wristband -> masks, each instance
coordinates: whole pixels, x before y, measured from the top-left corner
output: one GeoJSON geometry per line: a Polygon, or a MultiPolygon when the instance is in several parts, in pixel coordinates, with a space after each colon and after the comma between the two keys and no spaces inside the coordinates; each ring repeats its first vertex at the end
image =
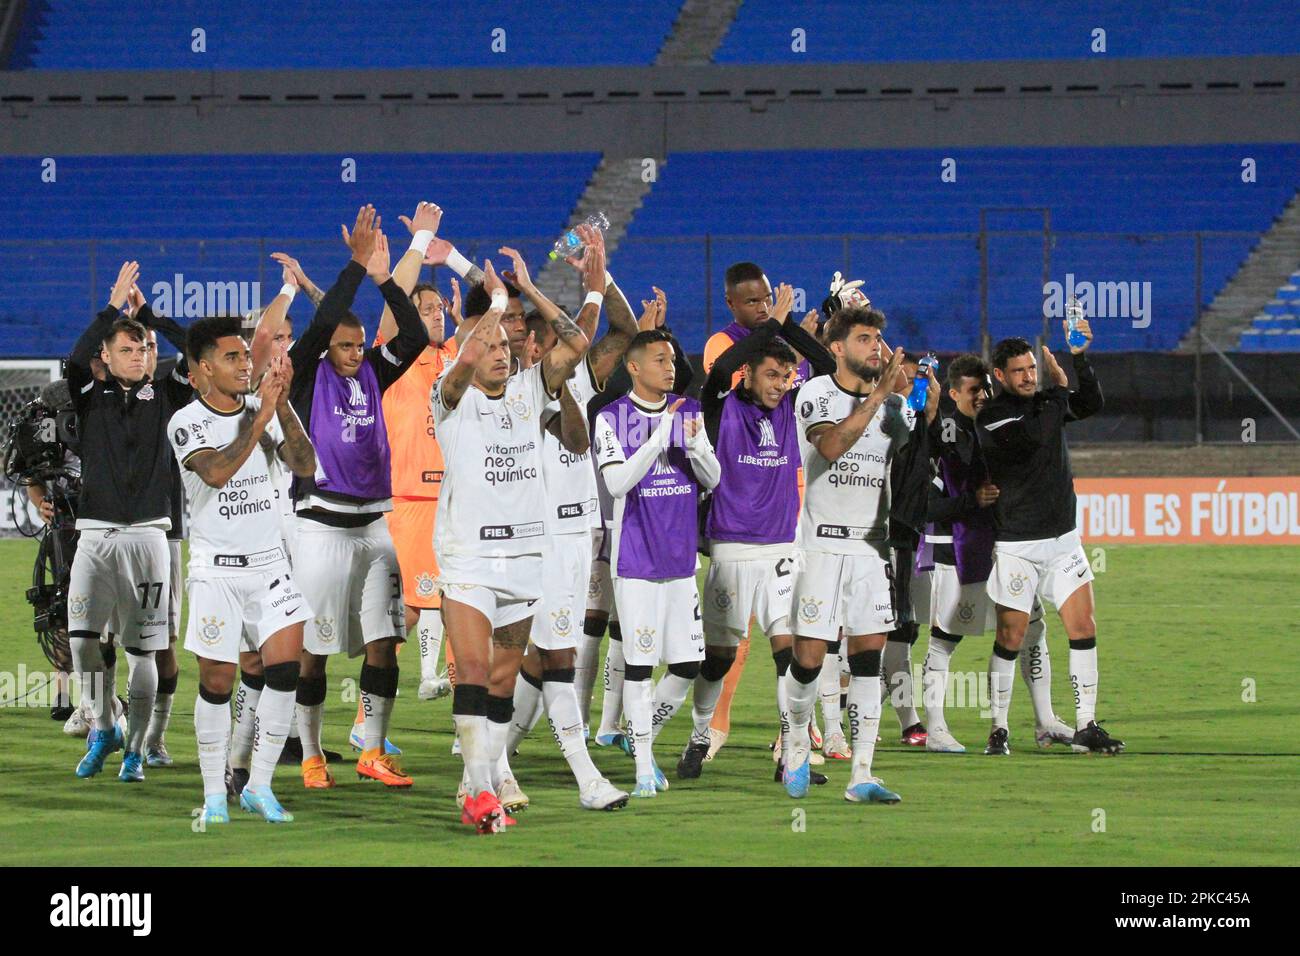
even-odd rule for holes
{"type": "Polygon", "coordinates": [[[466,277],[472,267],[472,263],[468,260],[457,250],[453,247],[447,257],[446,264],[456,272],[462,278],[466,277]]]}
{"type": "Polygon", "coordinates": [[[506,309],[508,305],[508,295],[504,289],[496,289],[491,294],[490,300],[492,309],[502,311],[506,309]]]}
{"type": "Polygon", "coordinates": [[[595,304],[599,310],[603,303],[604,297],[602,293],[593,290],[586,295],[583,303],[583,307],[589,304],[595,304]]]}
{"type": "Polygon", "coordinates": [[[606,270],[604,278],[605,280],[605,287],[608,288],[612,284],[614,284],[614,280],[612,276],[608,270],[606,270]]]}
{"type": "Polygon", "coordinates": [[[297,287],[287,283],[285,283],[278,294],[287,296],[289,299],[291,304],[297,292],[297,287]]]}
{"type": "Polygon", "coordinates": [[[434,233],[429,230],[418,230],[413,237],[408,251],[418,251],[422,256],[426,254],[428,248],[434,237],[434,233]]]}

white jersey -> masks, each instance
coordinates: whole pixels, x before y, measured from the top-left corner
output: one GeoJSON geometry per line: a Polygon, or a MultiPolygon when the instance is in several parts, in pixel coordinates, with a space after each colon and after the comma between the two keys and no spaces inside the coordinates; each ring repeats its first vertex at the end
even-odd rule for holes
{"type": "Polygon", "coordinates": [[[454,410],[445,407],[442,391],[448,373],[457,363],[450,364],[431,391],[431,409],[446,467],[438,500],[434,542],[438,563],[445,567],[450,559],[542,554],[547,530],[547,500],[542,474],[541,412],[550,399],[539,365],[509,377],[503,395],[494,399],[470,384],[454,410]]]}
{"type": "MultiPolygon", "coordinates": [[[[590,452],[576,455],[565,449],[561,442],[547,430],[542,432],[543,473],[546,487],[548,532],[552,534],[589,533],[591,528],[599,526],[597,483],[590,452]]],[[[564,387],[569,390],[579,409],[585,426],[587,422],[587,405],[597,392],[588,362],[584,360],[564,387]]],[[[544,416],[561,414],[559,399],[553,399],[546,406],[544,416]]]]}
{"type": "Polygon", "coordinates": [[[887,542],[887,522],[890,505],[889,468],[896,450],[907,442],[916,417],[898,394],[887,398],[856,443],[834,462],[826,460],[808,439],[808,430],[823,423],[833,425],[845,419],[864,398],[844,390],[831,375],[823,375],[806,382],[799,393],[797,410],[801,453],[804,467],[805,491],[800,520],[799,541],[803,549],[845,555],[879,553],[887,542]]]}
{"type": "Polygon", "coordinates": [[[261,405],[258,396],[245,396],[241,408],[232,412],[216,411],[199,398],[176,412],[168,423],[169,438],[179,464],[190,509],[190,573],[203,575],[248,573],[286,558],[282,544],[277,482],[270,456],[276,455],[284,437],[277,417],[267,424],[260,447],[253,450],[241,467],[222,488],[212,488],[185,465],[197,453],[204,450],[221,450],[235,441],[245,416],[255,414],[261,405]]]}

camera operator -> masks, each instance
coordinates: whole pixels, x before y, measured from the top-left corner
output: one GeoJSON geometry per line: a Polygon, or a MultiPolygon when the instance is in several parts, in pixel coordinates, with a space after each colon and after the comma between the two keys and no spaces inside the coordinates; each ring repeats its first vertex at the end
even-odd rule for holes
{"type": "MultiPolygon", "coordinates": [[[[170,594],[169,551],[165,535],[171,527],[173,506],[172,456],[166,431],[169,418],[192,397],[182,358],[170,377],[156,383],[148,373],[150,352],[146,326],[121,312],[139,276],[138,262],[124,262],[105,308],[75,344],[66,367],[81,439],[82,483],[77,524],[80,538],[69,585],[68,627],[73,663],[96,723],[76,776],[89,777],[99,773],[108,754],[126,746],[119,779],[128,782],[143,781],[142,751],[158,688],[155,652],[168,649],[168,617],[170,594]],[[125,742],[116,739],[103,676],[104,660],[99,649],[100,632],[115,620],[121,645],[134,660],[129,679],[128,727],[125,742]],[[105,382],[96,381],[90,365],[97,350],[108,372],[105,382]]],[[[137,314],[183,352],[184,330],[172,321],[141,307],[137,314]]]]}

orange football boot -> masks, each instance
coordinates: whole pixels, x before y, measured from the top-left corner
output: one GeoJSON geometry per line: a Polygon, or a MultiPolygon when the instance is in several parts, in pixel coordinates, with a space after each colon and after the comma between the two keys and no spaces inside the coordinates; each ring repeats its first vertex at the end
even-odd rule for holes
{"type": "Polygon", "coordinates": [[[384,754],[382,747],[363,751],[356,766],[358,777],[362,779],[369,778],[380,781],[386,786],[392,788],[410,788],[414,779],[404,775],[393,756],[384,754]]]}
{"type": "Polygon", "coordinates": [[[304,787],[310,789],[329,789],[335,787],[335,780],[328,770],[324,756],[315,756],[305,759],[302,763],[302,772],[304,787]]]}

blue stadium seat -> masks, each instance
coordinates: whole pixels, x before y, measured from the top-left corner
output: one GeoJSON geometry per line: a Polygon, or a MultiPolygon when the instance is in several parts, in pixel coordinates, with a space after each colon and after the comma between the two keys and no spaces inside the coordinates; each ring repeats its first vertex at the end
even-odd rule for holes
{"type": "Polygon", "coordinates": [[[1279,288],[1277,298],[1265,305],[1262,313],[1254,317],[1251,328],[1241,335],[1240,350],[1256,352],[1300,351],[1300,289],[1297,285],[1300,273],[1292,273],[1288,282],[1279,288]]]}
{"type": "Polygon", "coordinates": [[[1089,58],[1103,55],[1092,51],[1094,29],[1105,29],[1105,58],[1254,55],[1290,55],[1300,52],[1300,37],[1294,29],[1295,5],[1289,0],[1253,0],[1228,4],[1191,4],[1174,0],[1094,0],[1088,3],[1042,3],[1037,0],[976,0],[958,5],[944,0],[874,0],[869,5],[855,0],[745,0],[713,60],[718,63],[944,61],[1089,58]],[[799,48],[794,30],[802,30],[803,50],[799,48]]]}
{"type": "MultiPolygon", "coordinates": [[[[268,254],[282,250],[298,258],[314,282],[327,289],[349,257],[340,237],[340,224],[351,225],[362,202],[374,202],[391,242],[394,262],[406,248],[408,232],[398,219],[424,198],[438,202],[445,208],[442,230],[468,256],[480,260],[511,241],[535,264],[563,229],[598,160],[596,154],[356,154],[356,182],[342,182],[339,155],[78,157],[59,158],[54,183],[43,183],[39,158],[0,157],[0,201],[7,221],[0,247],[0,270],[7,278],[0,293],[0,356],[47,356],[65,354],[94,313],[102,307],[122,261],[137,258],[142,264],[141,289],[151,301],[175,287],[178,272],[185,282],[260,282],[266,288],[263,304],[280,289],[280,271],[268,254]]],[[[383,304],[372,284],[365,283],[358,298],[358,315],[377,316],[383,304]]],[[[308,321],[311,306],[300,297],[292,308],[299,321],[308,321]]]]}
{"type": "Polygon", "coordinates": [[[634,4],[598,4],[576,0],[550,0],[544,3],[464,4],[454,7],[402,2],[370,8],[339,0],[227,4],[179,0],[164,4],[139,2],[113,3],[78,0],[30,0],[10,64],[11,69],[197,69],[207,70],[312,68],[385,69],[410,68],[631,65],[650,65],[671,28],[681,0],[639,0],[634,4]],[[204,29],[205,52],[193,52],[192,30],[204,29]]]}
{"type": "MultiPolygon", "coordinates": [[[[700,349],[707,333],[730,322],[723,298],[722,273],[730,262],[752,260],[763,266],[774,283],[785,281],[805,291],[804,309],[819,307],[834,270],[866,280],[866,292],[890,315],[895,337],[914,348],[961,350],[978,345],[981,257],[976,240],[981,207],[1049,207],[1055,236],[1049,279],[1064,282],[1068,272],[1079,282],[1151,282],[1151,323],[1142,329],[1121,318],[1101,322],[1097,348],[1166,350],[1175,347],[1195,316],[1195,245],[1190,230],[1243,231],[1242,235],[1204,239],[1203,305],[1238,269],[1263,232],[1300,185],[1300,145],[1249,145],[1164,148],[890,150],[671,154],[612,262],[629,296],[648,297],[651,282],[668,291],[670,321],[690,347],[700,349]],[[1254,156],[1267,175],[1249,186],[1240,182],[1242,155],[1254,156]],[[942,183],[939,172],[945,156],[957,160],[957,182],[942,183]],[[1107,239],[1077,233],[1108,233],[1107,239]]],[[[991,335],[1030,334],[1042,324],[1042,260],[1041,213],[990,213],[989,230],[1024,230],[1024,235],[993,235],[989,244],[989,310],[991,335]]],[[[1060,323],[1051,323],[1052,342],[1060,342],[1060,323]]]]}

